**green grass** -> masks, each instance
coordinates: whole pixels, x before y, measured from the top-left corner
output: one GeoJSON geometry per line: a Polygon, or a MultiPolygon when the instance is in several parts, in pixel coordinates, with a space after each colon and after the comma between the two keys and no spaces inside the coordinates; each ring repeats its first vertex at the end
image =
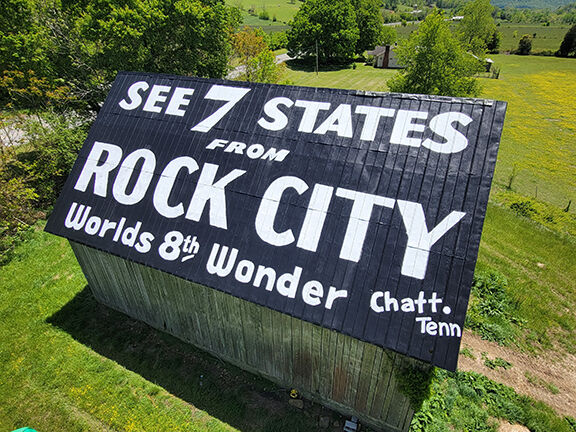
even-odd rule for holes
{"type": "MultiPolygon", "coordinates": [[[[16,249],[16,258],[0,270],[0,430],[10,430],[27,425],[41,431],[220,431],[305,432],[317,430],[316,419],[328,411],[313,405],[300,412],[287,406],[288,393],[267,382],[218,360],[170,336],[97,303],[92,296],[66,240],[38,231],[16,249]]],[[[573,432],[567,422],[545,405],[516,394],[510,389],[473,373],[449,373],[438,370],[430,391],[413,425],[413,432],[463,430],[494,431],[495,416],[526,425],[534,431],[573,432]]],[[[495,220],[493,216],[509,210],[491,208],[489,222],[498,222],[497,233],[490,231],[488,236],[518,230],[515,216],[507,223],[506,217],[495,220]]],[[[540,229],[527,220],[516,234],[529,229],[536,245],[540,229]]],[[[552,302],[546,306],[553,310],[559,306],[552,302]]],[[[540,248],[563,246],[547,243],[540,248]]],[[[551,265],[549,272],[555,273],[559,270],[551,265]]],[[[331,421],[341,418],[332,414],[331,421]]]]}
{"type": "Polygon", "coordinates": [[[533,432],[574,432],[574,419],[559,417],[553,410],[542,403],[527,397],[516,394],[510,387],[494,382],[479,374],[464,372],[451,373],[437,369],[430,391],[430,397],[425,400],[421,408],[416,414],[411,425],[411,432],[447,432],[456,431],[497,432],[499,425],[497,419],[504,419],[513,424],[520,424],[529,428],[533,432]]]}
{"type": "Polygon", "coordinates": [[[546,349],[558,349],[576,353],[576,292],[573,287],[576,276],[576,266],[574,266],[574,257],[576,253],[576,242],[573,237],[560,234],[550,230],[529,219],[518,217],[512,210],[492,204],[488,210],[483,233],[477,268],[477,272],[495,270],[506,276],[508,281],[507,294],[514,302],[518,320],[518,328],[517,344],[522,348],[537,352],[546,349]]]}
{"type": "Polygon", "coordinates": [[[38,231],[17,249],[16,258],[0,270],[0,430],[7,431],[27,425],[41,431],[137,431],[231,431],[235,430],[274,431],[309,431],[315,428],[314,417],[303,416],[301,411],[293,410],[286,403],[288,394],[270,383],[217,360],[170,336],[157,331],[97,303],[86,286],[85,280],[66,240],[38,231]]]}
{"type": "Polygon", "coordinates": [[[484,97],[508,102],[505,124],[499,152],[494,181],[497,187],[506,186],[515,171],[512,189],[525,196],[533,196],[562,208],[566,207],[569,200],[576,202],[576,144],[574,140],[576,133],[576,104],[573,99],[576,92],[576,62],[571,59],[563,59],[551,57],[497,55],[492,57],[501,69],[500,80],[482,79],[484,97]]]}
{"type": "Polygon", "coordinates": [[[570,27],[569,25],[554,25],[546,26],[534,24],[501,23],[497,28],[502,34],[500,49],[502,51],[511,51],[517,49],[520,38],[526,34],[532,35],[536,34],[532,42],[532,48],[533,52],[548,50],[557,51],[566,33],[570,27]]]}
{"type": "Polygon", "coordinates": [[[356,63],[356,69],[352,69],[352,65],[341,67],[336,66],[332,67],[321,65],[317,76],[312,65],[304,65],[298,62],[288,61],[285,77],[288,83],[301,86],[337,88],[380,91],[387,91],[386,81],[396,72],[391,70],[378,69],[359,62],[356,63]]]}
{"type": "MultiPolygon", "coordinates": [[[[501,23],[497,28],[502,36],[500,47],[500,52],[512,51],[517,49],[520,38],[525,34],[536,35],[533,39],[532,44],[532,48],[533,52],[537,52],[550,50],[554,51],[558,50],[563,39],[570,26],[557,24],[548,26],[533,24],[511,23],[501,23]]],[[[418,24],[409,24],[406,26],[395,26],[399,39],[404,39],[408,37],[410,33],[417,29],[418,24]]],[[[451,28],[455,33],[458,29],[458,23],[452,23],[451,28]]]]}
{"type": "Polygon", "coordinates": [[[275,15],[277,19],[277,25],[287,24],[293,17],[299,9],[301,2],[298,0],[294,0],[293,3],[288,0],[259,0],[255,1],[249,0],[227,0],[226,2],[230,5],[238,8],[243,11],[244,21],[245,25],[266,26],[273,21],[271,20],[275,15]],[[257,15],[262,11],[265,10],[269,13],[270,21],[260,20],[256,16],[254,20],[249,18],[248,10],[253,9],[257,15]]]}

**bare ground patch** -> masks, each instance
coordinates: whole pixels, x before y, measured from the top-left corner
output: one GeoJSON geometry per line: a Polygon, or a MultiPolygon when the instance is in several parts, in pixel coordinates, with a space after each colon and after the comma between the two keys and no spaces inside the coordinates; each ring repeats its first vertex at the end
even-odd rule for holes
{"type": "Polygon", "coordinates": [[[499,432],[530,432],[529,429],[523,426],[515,424],[515,425],[509,423],[505,421],[504,421],[500,423],[499,432]]]}
{"type": "MultiPolygon", "coordinates": [[[[510,348],[500,346],[492,342],[484,340],[479,336],[469,331],[464,331],[461,348],[470,350],[475,358],[461,355],[459,359],[459,370],[478,372],[493,380],[514,388],[518,393],[526,395],[546,403],[562,415],[576,416],[576,356],[569,354],[562,355],[550,351],[538,356],[522,353],[510,348]],[[508,369],[500,368],[491,369],[485,365],[482,353],[485,353],[485,358],[492,359],[500,358],[511,363],[512,367],[508,369]],[[553,392],[549,388],[553,386],[558,390],[553,392]],[[544,382],[553,385],[551,386],[543,385],[544,382]]],[[[515,431],[515,429],[504,429],[500,431],[515,431]]]]}

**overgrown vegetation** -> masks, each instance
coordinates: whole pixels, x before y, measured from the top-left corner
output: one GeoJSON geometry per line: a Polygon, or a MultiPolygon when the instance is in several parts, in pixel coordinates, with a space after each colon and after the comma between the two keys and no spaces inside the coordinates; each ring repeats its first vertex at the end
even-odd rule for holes
{"type": "Polygon", "coordinates": [[[570,211],[572,205],[571,201],[567,201],[563,208],[553,205],[533,197],[527,197],[511,190],[501,190],[493,194],[494,199],[508,207],[518,215],[532,220],[554,231],[576,237],[576,214],[570,211]]]}
{"type": "Polygon", "coordinates": [[[423,403],[430,395],[430,389],[433,377],[434,377],[434,368],[425,364],[408,364],[397,371],[396,376],[399,390],[409,399],[411,408],[416,411],[417,411],[421,408],[423,403]]]}
{"type": "Polygon", "coordinates": [[[493,359],[491,359],[485,356],[483,356],[484,360],[484,365],[489,368],[494,370],[495,369],[501,368],[502,369],[507,370],[513,367],[513,364],[499,357],[497,357],[493,359]]]}
{"type": "Polygon", "coordinates": [[[495,301],[498,312],[497,316],[479,313],[480,305],[489,305],[492,301],[476,297],[474,293],[471,298],[468,320],[486,332],[488,337],[519,346],[523,350],[540,353],[546,350],[576,353],[576,317],[573,312],[576,307],[576,294],[573,289],[576,278],[576,267],[572,264],[574,256],[574,242],[572,238],[541,227],[529,220],[517,216],[513,211],[502,206],[489,204],[476,271],[477,276],[482,275],[487,279],[487,291],[494,290],[501,302],[495,301]],[[504,274],[508,283],[504,286],[499,278],[504,274]]]}
{"type": "Polygon", "coordinates": [[[35,221],[45,216],[57,198],[69,173],[86,136],[88,123],[85,118],[70,114],[57,114],[48,111],[41,114],[4,116],[0,146],[0,227],[0,264],[7,262],[12,255],[13,247],[35,221]],[[10,136],[17,133],[21,136],[11,141],[10,136]]]}
{"type": "Polygon", "coordinates": [[[498,432],[499,424],[496,419],[504,419],[511,423],[525,425],[531,432],[574,432],[574,419],[566,417],[562,418],[557,415],[547,406],[528,397],[516,394],[512,388],[492,381],[480,374],[465,372],[452,373],[437,369],[432,384],[430,398],[424,401],[422,407],[414,416],[410,431],[415,432],[446,432],[453,431],[498,432]]]}
{"type": "Polygon", "coordinates": [[[250,82],[274,83],[278,83],[282,76],[284,65],[275,65],[275,57],[268,46],[267,39],[262,30],[256,30],[245,26],[242,30],[234,34],[233,39],[233,59],[239,71],[237,79],[250,82]]]}
{"type": "Polygon", "coordinates": [[[509,345],[513,343],[524,321],[518,317],[518,302],[512,298],[508,289],[508,281],[504,276],[494,270],[487,272],[477,272],[474,277],[471,298],[466,319],[466,326],[480,334],[484,339],[504,345],[509,345]]]}

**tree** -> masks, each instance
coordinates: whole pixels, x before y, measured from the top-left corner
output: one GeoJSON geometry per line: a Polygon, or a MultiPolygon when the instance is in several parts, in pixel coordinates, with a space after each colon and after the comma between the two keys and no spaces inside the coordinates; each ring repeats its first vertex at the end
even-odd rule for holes
{"type": "Polygon", "coordinates": [[[231,27],[237,24],[232,19],[236,17],[222,0],[132,0],[129,8],[124,0],[104,1],[92,0],[74,20],[75,40],[71,40],[72,52],[76,66],[87,65],[83,71],[99,92],[98,99],[102,101],[108,85],[119,70],[137,70],[209,77],[224,77],[228,70],[228,61],[231,50],[231,27]]]}
{"type": "Polygon", "coordinates": [[[382,45],[391,45],[398,40],[398,36],[395,27],[391,26],[385,26],[384,29],[383,36],[379,44],[382,45]]]}
{"type": "Polygon", "coordinates": [[[380,12],[381,0],[353,0],[353,5],[356,12],[356,21],[359,31],[359,38],[356,47],[356,53],[361,55],[364,51],[374,49],[375,45],[380,45],[384,43],[384,39],[386,35],[383,23],[383,18],[380,12]]]}
{"type": "Polygon", "coordinates": [[[302,5],[290,23],[291,27],[288,33],[288,42],[287,46],[289,55],[307,58],[316,56],[316,46],[318,51],[319,61],[324,62],[349,60],[354,57],[359,37],[359,32],[356,20],[356,15],[351,0],[307,0],[302,5]]]}
{"type": "Polygon", "coordinates": [[[569,29],[564,38],[561,44],[558,52],[558,56],[563,57],[570,57],[568,56],[576,57],[576,24],[569,29]]]}
{"type": "Polygon", "coordinates": [[[516,53],[516,54],[521,55],[529,55],[531,51],[532,47],[532,35],[526,34],[522,36],[522,37],[519,41],[518,47],[516,53]]]}
{"type": "Polygon", "coordinates": [[[443,95],[464,97],[469,96],[478,96],[480,87],[473,76],[481,69],[481,64],[475,57],[464,51],[457,38],[451,33],[444,16],[440,11],[434,10],[420,25],[417,31],[413,32],[408,39],[401,42],[396,50],[399,64],[406,66],[387,82],[391,91],[398,92],[443,95]]]}
{"type": "MultiPolygon", "coordinates": [[[[28,76],[31,70],[37,80],[47,79],[47,89],[52,83],[56,87],[69,86],[68,94],[74,96],[78,102],[97,110],[117,72],[121,70],[134,70],[214,77],[223,77],[227,72],[231,47],[230,38],[232,30],[237,24],[238,15],[221,0],[113,0],[109,1],[91,0],[7,0],[7,14],[11,27],[0,27],[0,75],[5,71],[20,72],[28,76]]],[[[1,24],[7,19],[3,16],[1,24]]]]}
{"type": "Polygon", "coordinates": [[[491,38],[488,42],[486,47],[489,53],[498,53],[501,41],[502,35],[498,30],[494,30],[493,34],[491,38]]]}
{"type": "Polygon", "coordinates": [[[238,67],[242,72],[236,77],[240,80],[252,82],[277,83],[280,79],[282,74],[281,67],[275,64],[275,56],[269,49],[264,32],[260,29],[255,29],[248,27],[244,27],[241,31],[235,34],[233,43],[234,51],[234,57],[237,61],[238,67]]]}
{"type": "Polygon", "coordinates": [[[463,18],[460,24],[460,37],[467,47],[470,50],[475,54],[480,55],[484,53],[488,45],[491,41],[496,30],[496,26],[492,14],[494,7],[490,4],[490,0],[474,0],[465,5],[463,9],[463,18]]]}

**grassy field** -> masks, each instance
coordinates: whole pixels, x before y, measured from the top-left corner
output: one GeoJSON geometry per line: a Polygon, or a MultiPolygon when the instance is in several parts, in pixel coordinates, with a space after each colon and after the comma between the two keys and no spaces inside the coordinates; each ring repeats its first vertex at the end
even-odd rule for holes
{"type": "Polygon", "coordinates": [[[526,57],[498,55],[493,58],[502,71],[499,80],[482,79],[484,97],[508,101],[508,108],[494,181],[499,188],[507,185],[513,175],[512,188],[523,195],[534,196],[564,208],[571,199],[576,205],[576,144],[574,140],[576,133],[576,62],[570,59],[530,56],[526,57]]]}
{"type": "Polygon", "coordinates": [[[346,67],[325,67],[321,66],[318,74],[315,73],[312,66],[290,61],[287,65],[285,77],[288,83],[301,86],[339,88],[363,90],[383,91],[387,91],[386,82],[396,71],[379,69],[358,62],[355,69],[350,65],[346,67]]]}
{"type": "MultiPolygon", "coordinates": [[[[17,248],[15,260],[0,269],[0,430],[7,431],[27,425],[41,432],[108,431],[220,431],[305,432],[334,429],[320,429],[317,422],[320,416],[328,416],[330,425],[337,421],[341,430],[343,419],[336,414],[306,401],[304,411],[289,407],[287,391],[199,351],[189,345],[97,303],[92,296],[67,242],[63,239],[38,231],[17,248]]],[[[473,373],[454,373],[438,372],[432,381],[432,388],[415,420],[414,430],[479,430],[497,432],[495,417],[530,426],[533,431],[573,432],[568,420],[557,415],[545,405],[515,394],[513,390],[473,373]]],[[[514,266],[513,282],[528,280],[535,299],[543,287],[558,294],[552,296],[549,304],[541,306],[543,313],[574,307],[573,292],[565,289],[576,276],[574,267],[567,273],[561,271],[570,252],[563,240],[554,235],[541,244],[544,235],[534,224],[519,221],[508,210],[491,207],[488,218],[489,228],[484,237],[481,265],[500,267],[514,266]],[[545,274],[535,276],[533,266],[535,258],[549,263],[545,274]],[[529,243],[512,245],[507,241],[517,235],[525,235],[529,243]],[[534,250],[527,259],[525,250],[534,250]],[[561,287],[546,287],[560,282],[561,287]]],[[[557,330],[556,315],[551,315],[546,323],[554,337],[567,335],[557,330]]],[[[566,316],[561,321],[573,329],[574,319],[566,316]]]]}
{"type": "Polygon", "coordinates": [[[533,39],[532,44],[532,50],[536,52],[546,50],[550,50],[554,51],[558,50],[561,43],[566,33],[570,27],[569,25],[557,25],[545,26],[533,24],[521,24],[503,23],[497,28],[502,34],[502,38],[500,48],[501,51],[511,51],[517,49],[520,38],[525,34],[536,35],[533,39]]]}
{"type": "MultiPolygon", "coordinates": [[[[525,34],[536,35],[533,39],[532,44],[532,50],[535,52],[549,50],[557,51],[566,33],[570,27],[569,25],[557,25],[545,26],[534,24],[502,23],[496,29],[501,32],[502,36],[500,47],[500,52],[511,51],[517,49],[520,38],[525,34]]],[[[412,31],[417,30],[418,24],[409,24],[406,26],[395,26],[400,40],[408,37],[412,31]]],[[[453,23],[451,27],[453,31],[457,31],[458,27],[458,23],[453,23]]]]}
{"type": "Polygon", "coordinates": [[[98,304],[89,293],[85,280],[66,240],[37,231],[18,249],[16,258],[0,270],[0,430],[7,431],[28,425],[40,431],[197,431],[313,431],[315,419],[305,416],[287,404],[288,394],[268,382],[234,368],[175,339],[98,304]]]}
{"type": "Polygon", "coordinates": [[[254,26],[263,26],[261,27],[286,25],[293,17],[300,7],[300,0],[227,0],[227,3],[238,8],[243,12],[244,20],[244,24],[254,26]],[[261,20],[248,14],[248,10],[252,10],[257,14],[263,11],[267,11],[271,20],[261,20]],[[278,20],[275,22],[272,21],[274,16],[278,20]]]}
{"type": "Polygon", "coordinates": [[[520,348],[536,352],[544,350],[554,350],[576,353],[576,316],[573,311],[576,310],[576,293],[574,289],[576,277],[576,268],[573,264],[576,251],[576,238],[556,233],[526,218],[520,217],[502,206],[491,204],[485,222],[476,272],[495,270],[509,279],[507,292],[515,306],[514,314],[518,321],[516,341],[520,348]]]}

